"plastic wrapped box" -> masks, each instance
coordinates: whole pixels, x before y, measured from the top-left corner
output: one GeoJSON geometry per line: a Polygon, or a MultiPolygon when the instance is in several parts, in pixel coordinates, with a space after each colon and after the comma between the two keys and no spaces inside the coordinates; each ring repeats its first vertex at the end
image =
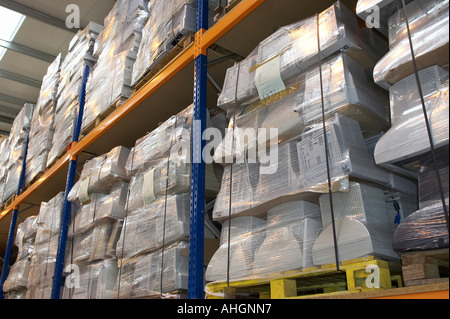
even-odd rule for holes
{"type": "Polygon", "coordinates": [[[77,186],[77,194],[76,198],[82,203],[90,201],[91,194],[98,193],[108,194],[116,183],[121,182],[127,182],[128,178],[126,172],[125,167],[130,151],[129,149],[119,145],[106,154],[97,157],[85,163],[80,178],[80,182],[77,186]]]}
{"type": "MultiPolygon", "coordinates": [[[[447,226],[442,199],[440,195],[437,176],[433,159],[430,153],[421,157],[417,164],[421,166],[418,173],[419,189],[419,209],[405,219],[401,221],[394,233],[393,242],[394,249],[400,252],[445,248],[449,247],[449,239],[447,226]]],[[[449,169],[448,146],[436,150],[436,156],[438,172],[441,179],[442,190],[444,194],[446,206],[448,212],[449,201],[448,197],[449,193],[449,169]]]]}
{"type": "Polygon", "coordinates": [[[26,289],[28,282],[28,278],[31,260],[27,258],[26,259],[20,260],[15,263],[12,266],[10,270],[7,278],[3,286],[3,292],[9,292],[15,290],[21,290],[26,289]]]}
{"type": "Polygon", "coordinates": [[[273,208],[268,211],[267,217],[266,238],[262,244],[255,253],[253,268],[253,276],[270,275],[286,271],[305,268],[313,266],[312,253],[312,248],[316,238],[322,226],[320,219],[320,211],[318,205],[302,201],[297,202],[288,202],[273,208]]]}
{"type": "Polygon", "coordinates": [[[78,113],[78,106],[79,92],[84,71],[84,60],[91,45],[91,41],[95,41],[99,33],[103,27],[91,21],[86,28],[77,32],[69,44],[69,51],[61,64],[60,79],[57,94],[57,101],[55,111],[55,121],[52,147],[49,153],[47,167],[69,146],[73,139],[73,135],[78,113]]]}
{"type": "MultiPolygon", "coordinates": [[[[178,290],[187,290],[188,286],[188,257],[183,254],[188,244],[184,242],[180,242],[164,249],[150,254],[137,257],[134,265],[134,269],[131,294],[131,298],[141,298],[155,296],[160,296],[163,294],[169,294],[178,290]]],[[[117,279],[121,282],[121,276],[117,279]]]]}
{"type": "Polygon", "coordinates": [[[41,203],[40,211],[37,220],[37,228],[35,242],[36,244],[44,242],[54,237],[59,237],[59,234],[61,218],[64,202],[64,192],[60,192],[60,193],[49,201],[41,203]]]}
{"type": "MultiPolygon", "coordinates": [[[[256,102],[250,105],[237,108],[229,124],[229,130],[224,140],[219,146],[214,157],[216,162],[223,163],[227,156],[239,156],[252,147],[251,143],[256,139],[258,148],[264,147],[264,143],[269,144],[269,134],[262,140],[256,137],[250,139],[248,143],[239,143],[240,134],[239,129],[244,130],[248,128],[278,129],[278,142],[285,142],[297,138],[311,125],[322,122],[322,98],[320,88],[319,66],[313,66],[300,74],[295,85],[262,101],[256,102]],[[231,136],[233,136],[233,127],[235,136],[235,151],[231,153],[231,136]]],[[[335,114],[341,114],[358,121],[366,138],[389,128],[389,102],[388,95],[375,85],[364,67],[345,53],[341,53],[324,61],[322,67],[322,77],[324,92],[324,107],[326,120],[332,119],[335,114]]]]}
{"type": "MultiPolygon", "coordinates": [[[[417,0],[407,5],[407,12],[409,20],[411,32],[411,38],[418,69],[421,70],[435,65],[444,66],[449,64],[449,1],[417,0]]],[[[402,9],[389,19],[390,30],[389,34],[391,47],[389,51],[377,64],[374,69],[373,75],[376,83],[386,89],[393,85],[402,79],[414,73],[409,39],[406,30],[406,24],[402,9]]]]}
{"type": "Polygon", "coordinates": [[[93,69],[86,88],[86,107],[83,118],[82,130],[88,126],[99,116],[123,98],[128,98],[131,93],[132,70],[137,56],[137,49],[142,36],[142,29],[148,17],[147,6],[140,0],[135,0],[129,1],[121,0],[116,2],[113,8],[104,21],[104,28],[97,38],[94,50],[94,57],[97,58],[97,64],[93,69]]]}
{"type": "MultiPolygon", "coordinates": [[[[400,167],[414,160],[414,158],[430,150],[430,144],[421,101],[416,84],[415,75],[411,75],[392,86],[390,90],[391,100],[391,108],[392,126],[380,139],[376,145],[374,155],[377,164],[395,169],[395,167],[400,167]]],[[[448,113],[449,105],[449,77],[448,72],[438,66],[434,66],[429,68],[419,71],[419,75],[428,118],[430,125],[434,146],[436,148],[449,144],[449,117],[448,113]]]]}
{"type": "Polygon", "coordinates": [[[265,220],[255,217],[246,216],[234,218],[226,221],[222,224],[222,229],[219,248],[213,256],[207,267],[205,274],[205,278],[207,282],[224,281],[228,278],[231,280],[245,279],[252,275],[253,263],[256,251],[264,241],[265,237],[265,228],[266,224],[265,220]],[[230,251],[230,257],[228,260],[228,247],[230,251]]]}
{"type": "Polygon", "coordinates": [[[30,129],[30,134],[28,148],[25,180],[25,184],[31,182],[39,173],[43,173],[47,166],[48,154],[51,148],[54,130],[54,120],[55,105],[60,75],[61,61],[63,57],[60,53],[55,60],[51,63],[43,80],[39,97],[36,105],[34,111],[30,129]]]}
{"type": "Polygon", "coordinates": [[[73,259],[76,263],[81,265],[104,259],[115,257],[116,253],[116,246],[119,238],[122,225],[122,222],[118,220],[109,218],[105,218],[91,225],[91,228],[83,233],[76,235],[73,240],[74,247],[73,252],[73,259]]]}
{"type": "MultiPolygon", "coordinates": [[[[373,255],[389,260],[398,260],[400,256],[392,249],[392,240],[394,229],[394,220],[389,221],[385,194],[382,188],[373,187],[366,184],[350,182],[349,192],[337,192],[333,194],[333,203],[337,239],[338,261],[344,261],[359,258],[364,256],[373,255]]],[[[331,216],[330,203],[328,194],[323,194],[320,198],[320,205],[323,229],[314,244],[312,251],[314,265],[319,265],[335,263],[334,242],[332,232],[332,221],[331,216]]]]}
{"type": "MultiPolygon", "coordinates": [[[[228,109],[244,103],[247,104],[259,99],[263,99],[283,90],[287,87],[298,82],[297,76],[318,62],[318,53],[317,20],[315,16],[284,27],[283,27],[262,42],[249,57],[247,61],[241,62],[239,66],[233,68],[227,76],[226,85],[219,100],[218,106],[228,109]],[[241,67],[249,72],[243,71],[245,77],[240,79],[241,67]]],[[[323,60],[342,49],[365,64],[373,64],[381,58],[377,48],[385,46],[382,40],[378,37],[369,37],[359,29],[357,17],[340,2],[337,2],[319,15],[321,56],[323,60]],[[369,43],[368,39],[376,41],[376,43],[369,43]]],[[[366,33],[372,32],[366,29],[366,33]]]]}

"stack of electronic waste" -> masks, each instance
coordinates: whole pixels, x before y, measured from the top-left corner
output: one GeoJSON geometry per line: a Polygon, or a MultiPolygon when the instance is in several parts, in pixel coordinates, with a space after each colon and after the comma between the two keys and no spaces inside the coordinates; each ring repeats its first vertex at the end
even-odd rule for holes
{"type": "Polygon", "coordinates": [[[54,127],[56,100],[60,76],[61,62],[63,58],[60,53],[57,58],[51,63],[45,76],[44,76],[39,97],[36,105],[34,111],[31,124],[26,165],[25,184],[27,184],[35,179],[39,174],[44,172],[47,166],[48,155],[52,146],[54,127]]]}
{"type": "MultiPolygon", "coordinates": [[[[179,43],[183,39],[188,35],[196,33],[197,9],[197,0],[168,0],[164,1],[150,0],[148,5],[148,9],[150,17],[142,31],[142,39],[133,69],[132,80],[133,86],[139,83],[140,79],[147,73],[155,68],[179,43]]],[[[213,22],[214,8],[218,5],[218,0],[209,0],[209,25],[211,26],[213,22]]]]}
{"type": "MultiPolygon", "coordinates": [[[[233,248],[243,244],[248,250],[232,250],[230,267],[226,268],[228,257],[223,251],[229,242],[224,241],[208,267],[207,281],[225,280],[229,276],[243,278],[256,277],[335,262],[333,237],[330,240],[331,214],[327,202],[329,188],[325,145],[327,141],[329,169],[333,198],[337,196],[335,223],[339,225],[337,243],[340,261],[371,255],[393,260],[400,257],[391,248],[396,216],[406,217],[417,209],[417,186],[415,181],[376,165],[372,153],[374,139],[389,128],[389,99],[386,91],[374,84],[372,75],[375,64],[388,50],[387,45],[373,30],[360,29],[356,16],[340,3],[336,3],[319,15],[319,21],[313,17],[280,29],[261,43],[245,60],[228,69],[223,90],[218,99],[218,106],[226,110],[229,121],[229,131],[215,152],[215,161],[225,165],[222,183],[213,212],[213,219],[223,224],[222,231],[239,218],[252,217],[262,220],[253,235],[237,233],[231,241],[233,248]],[[318,42],[320,44],[322,77],[319,72],[318,42]],[[236,266],[246,270],[238,275],[236,266]],[[258,129],[266,129],[266,134],[259,134],[258,129]],[[272,138],[270,130],[279,133],[272,138]],[[323,100],[321,93],[321,77],[323,90],[323,100]],[[281,245],[276,238],[283,238],[281,245]],[[366,196],[373,191],[374,197],[366,196]],[[288,217],[294,212],[293,219],[288,217]]],[[[241,220],[245,229],[250,229],[254,221],[241,220]]]]}
{"type": "Polygon", "coordinates": [[[35,238],[37,229],[37,216],[31,216],[26,219],[18,226],[14,243],[18,249],[18,254],[15,262],[10,269],[8,276],[3,286],[3,290],[5,293],[7,299],[25,299],[26,297],[28,282],[31,260],[31,256],[33,255],[34,251],[35,238]]]}
{"type": "Polygon", "coordinates": [[[449,42],[449,1],[416,0],[408,2],[404,9],[400,3],[386,3],[386,7],[395,12],[390,17],[381,17],[388,26],[390,50],[376,65],[373,76],[376,83],[389,91],[390,97],[391,128],[379,139],[374,150],[374,158],[378,165],[406,174],[418,176],[419,209],[401,222],[395,231],[393,243],[395,249],[400,252],[441,248],[448,248],[448,218],[445,214],[443,205],[448,206],[448,154],[449,132],[449,76],[448,72],[449,42]],[[412,45],[418,73],[415,73],[410,43],[412,45]],[[435,163],[430,142],[435,150],[435,163]],[[406,17],[408,19],[409,33],[407,28],[406,17]],[[438,175],[441,181],[439,186],[438,175]]]}
{"type": "Polygon", "coordinates": [[[64,192],[61,192],[49,201],[41,203],[39,214],[36,221],[37,226],[34,244],[34,250],[32,250],[27,287],[26,299],[50,299],[52,290],[53,278],[59,241],[61,217],[64,203],[64,192]]]}
{"type": "MultiPolygon", "coordinates": [[[[130,178],[129,193],[127,201],[127,214],[117,246],[117,256],[120,266],[114,295],[119,298],[136,298],[168,296],[176,296],[175,291],[186,291],[188,274],[188,248],[190,208],[191,138],[193,107],[191,106],[169,119],[147,135],[136,141],[135,147],[131,151],[127,163],[127,173],[130,178]]],[[[206,176],[206,191],[216,194],[220,185],[220,172],[215,172],[213,166],[208,165],[206,176]]],[[[207,230],[204,237],[214,238],[214,234],[207,230]]]]}
{"type": "Polygon", "coordinates": [[[9,163],[10,149],[9,150],[10,138],[8,137],[1,142],[0,147],[0,203],[2,204],[8,199],[3,199],[3,193],[7,177],[8,171],[7,167],[9,163]]]}
{"type": "Polygon", "coordinates": [[[70,191],[68,198],[75,206],[75,214],[71,221],[68,240],[70,250],[66,257],[66,267],[78,267],[80,276],[79,281],[79,286],[69,287],[65,286],[63,293],[63,298],[72,299],[109,299],[113,297],[113,289],[118,271],[116,252],[116,247],[126,213],[126,204],[128,189],[128,179],[125,167],[130,150],[124,147],[120,146],[114,148],[108,153],[90,160],[85,163],[79,180],[70,191]]]}
{"type": "Polygon", "coordinates": [[[69,145],[73,140],[74,128],[77,120],[79,101],[79,92],[81,85],[84,69],[85,59],[89,58],[88,53],[96,38],[101,31],[103,27],[91,21],[90,24],[83,30],[78,31],[72,40],[69,45],[68,52],[61,64],[60,78],[57,92],[56,103],[53,140],[47,161],[47,168],[51,165],[60,154],[64,152],[69,145]]]}
{"type": "Polygon", "coordinates": [[[35,105],[33,104],[25,104],[13,122],[8,142],[4,144],[6,148],[2,157],[6,155],[8,158],[3,167],[3,172],[0,171],[0,180],[3,180],[3,187],[0,191],[0,202],[5,202],[17,193],[19,185],[20,176],[22,171],[24,157],[27,140],[28,137],[34,109],[35,105]]]}
{"type": "MultiPolygon", "coordinates": [[[[440,1],[430,0],[415,0],[406,6],[406,12],[410,29],[411,37],[417,68],[422,69],[436,65],[443,67],[449,64],[449,0],[440,1]]],[[[398,2],[394,2],[390,5],[398,8],[397,12],[388,18],[389,32],[389,51],[375,66],[373,75],[375,82],[384,88],[388,89],[400,80],[414,73],[414,68],[404,12],[402,6],[398,2]]]]}
{"type": "Polygon", "coordinates": [[[82,129],[84,129],[111,107],[130,97],[131,91],[131,78],[133,66],[135,61],[142,36],[142,29],[148,19],[148,0],[120,0],[115,3],[113,8],[104,21],[104,28],[97,38],[94,51],[94,56],[97,61],[88,80],[86,91],[86,104],[83,119],[82,129]]]}

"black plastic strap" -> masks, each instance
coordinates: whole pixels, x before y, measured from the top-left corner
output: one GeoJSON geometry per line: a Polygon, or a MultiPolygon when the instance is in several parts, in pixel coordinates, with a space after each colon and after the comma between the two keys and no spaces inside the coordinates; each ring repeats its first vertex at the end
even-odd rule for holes
{"type": "Polygon", "coordinates": [[[318,55],[318,61],[320,81],[321,100],[322,114],[323,133],[324,137],[324,143],[326,162],[327,173],[328,189],[332,222],[333,237],[334,247],[335,256],[336,268],[339,272],[339,260],[337,239],[336,232],[335,220],[333,202],[331,178],[329,158],[328,139],[326,129],[325,109],[324,98],[323,80],[322,73],[322,63],[320,41],[320,23],[319,14],[316,14],[317,26],[317,33],[318,55]]]}

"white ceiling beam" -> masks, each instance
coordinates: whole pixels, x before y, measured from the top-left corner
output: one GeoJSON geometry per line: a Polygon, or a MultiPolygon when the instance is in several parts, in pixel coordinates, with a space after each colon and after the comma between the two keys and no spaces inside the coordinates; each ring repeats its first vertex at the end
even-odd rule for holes
{"type": "Polygon", "coordinates": [[[18,3],[11,0],[0,0],[0,5],[4,7],[24,15],[35,19],[45,23],[59,28],[73,33],[75,33],[79,30],[75,28],[68,29],[66,25],[66,22],[57,18],[51,16],[42,12],[36,10],[24,5],[18,3]]]}
{"type": "Polygon", "coordinates": [[[4,70],[0,69],[0,78],[2,78],[33,87],[37,88],[41,88],[42,84],[42,82],[17,74],[4,70]]]}
{"type": "Polygon", "coordinates": [[[4,40],[0,39],[0,47],[3,47],[9,50],[17,52],[46,62],[52,63],[56,58],[57,57],[52,55],[33,49],[28,47],[17,43],[4,40]]]}
{"type": "Polygon", "coordinates": [[[33,104],[33,102],[23,100],[19,98],[11,96],[1,93],[0,94],[0,101],[2,101],[13,104],[18,105],[23,107],[24,104],[29,103],[33,104]]]}

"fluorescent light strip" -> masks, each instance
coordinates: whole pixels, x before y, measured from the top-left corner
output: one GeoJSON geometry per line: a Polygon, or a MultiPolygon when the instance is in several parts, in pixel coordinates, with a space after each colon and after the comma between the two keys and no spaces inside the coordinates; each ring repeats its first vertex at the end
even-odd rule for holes
{"type": "MultiPolygon", "coordinates": [[[[22,24],[25,18],[25,16],[21,14],[16,12],[0,6],[0,39],[8,41],[12,41],[16,35],[22,24]]],[[[0,62],[6,52],[6,48],[0,48],[0,62]]]]}

